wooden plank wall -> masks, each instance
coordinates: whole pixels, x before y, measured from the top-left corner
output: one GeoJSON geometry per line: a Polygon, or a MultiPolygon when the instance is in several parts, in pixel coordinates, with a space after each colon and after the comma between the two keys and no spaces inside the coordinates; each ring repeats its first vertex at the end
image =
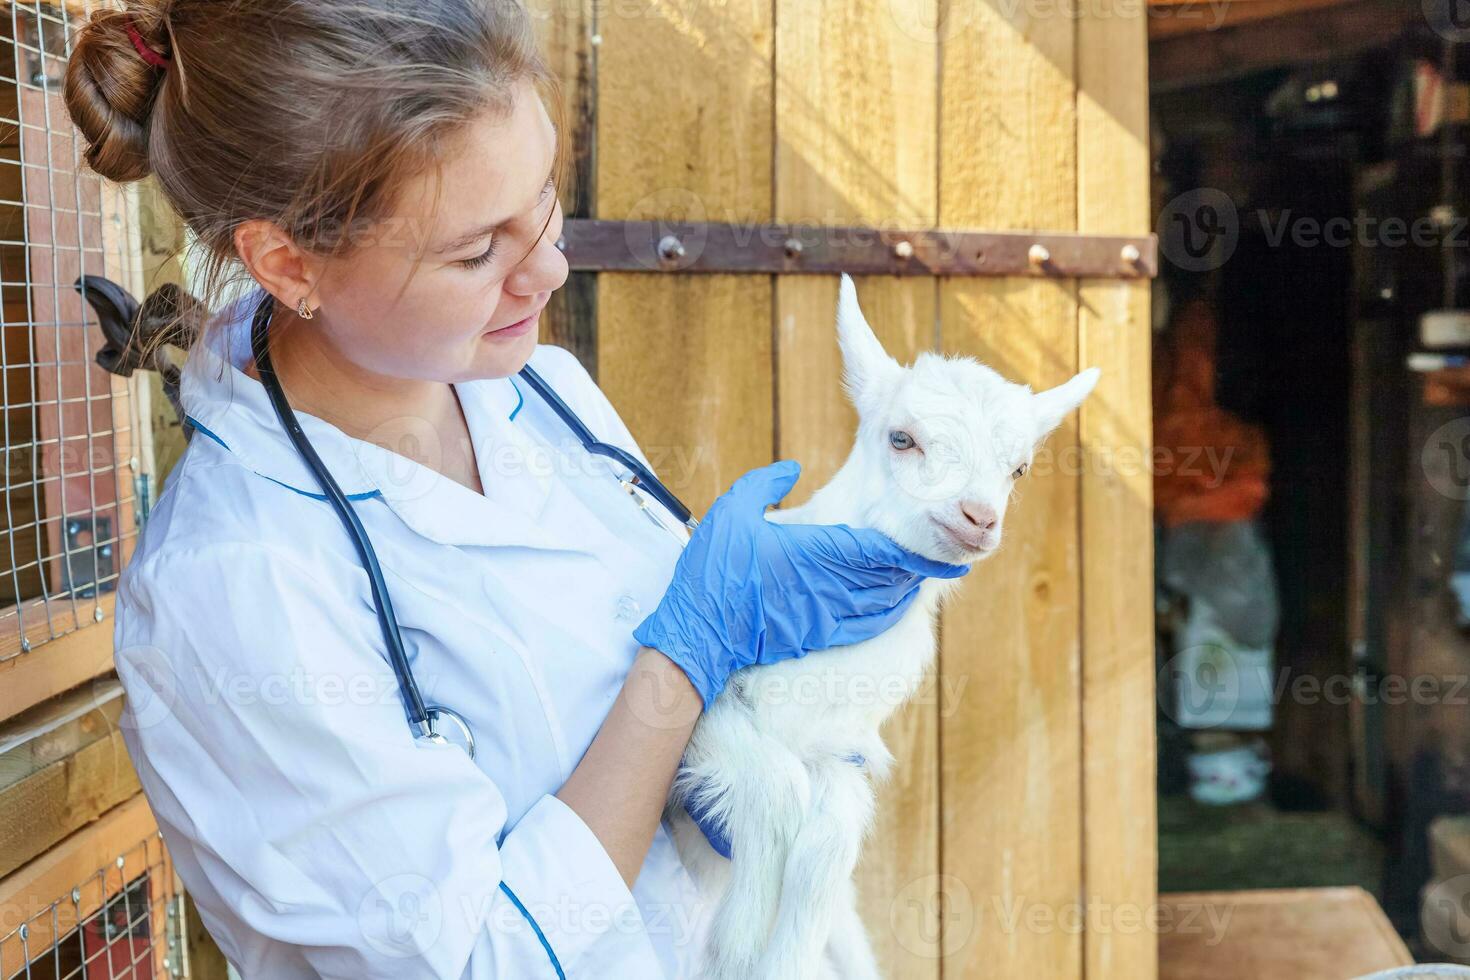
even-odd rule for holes
{"type": "MultiPolygon", "coordinates": [[[[1146,451],[1151,447],[1151,338],[1148,284],[1084,280],[1079,289],[1079,347],[1081,363],[1103,369],[1098,388],[1081,410],[1081,537],[1083,592],[1083,835],[1085,895],[1104,904],[1108,921],[1089,929],[1084,953],[1087,977],[1152,977],[1156,971],[1158,937],[1149,929],[1125,929],[1120,914],[1152,905],[1157,877],[1155,786],[1152,479],[1146,451]]],[[[1147,43],[1126,12],[1126,0],[1098,0],[1097,14],[1078,23],[1078,230],[1097,234],[1142,234],[1150,230],[1150,187],[1145,175],[1151,164],[1146,101],[1136,93],[1147,84],[1147,43]]]]}
{"type": "MultiPolygon", "coordinates": [[[[935,22],[937,0],[779,0],[776,6],[775,220],[803,225],[934,226],[937,219],[937,47],[929,37],[905,27],[935,22]]],[[[881,802],[872,835],[884,845],[869,850],[859,871],[864,916],[877,954],[894,977],[938,977],[929,910],[898,899],[915,888],[924,891],[939,862],[938,703],[921,696],[889,723],[885,735],[896,759],[895,776],[881,802]]],[[[776,279],[776,456],[801,461],[803,476],[787,501],[799,505],[836,472],[851,448],[856,418],[840,387],[841,363],[833,326],[838,283],[834,277],[787,277],[776,279]]],[[[889,352],[904,363],[935,343],[937,285],[933,280],[871,276],[857,280],[865,314],[889,352]]]]}
{"type": "MultiPolygon", "coordinates": [[[[941,720],[942,869],[965,900],[966,919],[945,926],[970,930],[964,942],[947,943],[946,976],[1080,977],[1083,936],[1056,926],[1055,917],[1082,895],[1080,784],[1080,590],[1076,477],[1038,465],[1007,514],[1006,543],[942,615],[941,672],[964,687],[964,700],[941,720]],[[1053,924],[1029,926],[1026,914],[1046,915],[1053,924]]],[[[975,5],[960,7],[972,20],[954,24],[944,46],[941,86],[940,224],[976,228],[1076,228],[1075,23],[1061,16],[1032,17],[1028,5],[975,5]]],[[[1042,388],[1065,380],[1077,371],[1076,286],[1071,282],[957,278],[941,285],[941,330],[944,349],[973,354],[1008,377],[1042,388]]],[[[1076,444],[1076,420],[1070,418],[1047,444],[1055,454],[1076,444]]]]}
{"type": "MultiPolygon", "coordinates": [[[[1148,980],[1155,975],[1155,933],[1117,924],[1115,914],[1144,917],[1155,896],[1153,695],[1148,286],[1107,281],[864,279],[858,283],[865,311],[891,352],[903,360],[930,346],[973,354],[1034,387],[1062,382],[1082,366],[1101,365],[1105,378],[1084,412],[1056,433],[1009,515],[1007,547],[977,572],[941,622],[941,680],[893,722],[887,734],[899,760],[860,872],[864,914],[888,976],[908,978],[987,976],[1148,980]]],[[[545,45],[568,81],[581,186],[563,202],[597,218],[1068,230],[1143,234],[1149,227],[1145,20],[1136,9],[1102,0],[1074,18],[1059,4],[972,4],[946,0],[685,0],[617,5],[542,2],[545,45]]],[[[777,458],[799,458],[804,476],[788,500],[803,501],[844,459],[855,421],[838,387],[840,364],[832,328],[836,277],[604,274],[553,316],[548,338],[578,350],[666,480],[699,513],[742,472],[777,458]]]]}
{"type": "Polygon", "coordinates": [[[123,701],[119,697],[87,710],[106,685],[100,681],[43,704],[0,726],[0,741],[22,732],[47,731],[0,755],[0,879],[114,807],[140,792],[140,785],[132,767],[117,723],[123,701]]]}
{"type": "MultiPolygon", "coordinates": [[[[773,9],[769,0],[672,0],[666,3],[599,6],[597,137],[594,192],[599,218],[628,220],[670,218],[732,222],[769,221],[773,209],[773,9]]],[[[662,277],[654,289],[642,273],[600,274],[597,286],[597,368],[599,383],[616,406],[635,406],[627,418],[647,456],[671,489],[699,514],[741,474],[774,458],[773,285],[770,277],[715,275],[662,277]]]]}

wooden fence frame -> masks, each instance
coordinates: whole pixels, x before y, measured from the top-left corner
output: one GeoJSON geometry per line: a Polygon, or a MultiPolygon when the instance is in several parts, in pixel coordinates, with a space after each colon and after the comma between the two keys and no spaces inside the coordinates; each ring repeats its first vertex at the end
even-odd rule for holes
{"type": "MultiPolygon", "coordinates": [[[[942,615],[939,693],[968,681],[971,693],[956,712],[931,700],[911,705],[888,729],[899,772],[885,795],[860,875],[868,928],[892,976],[1152,977],[1156,974],[1156,861],[1149,291],[1147,283],[1099,280],[869,278],[857,280],[865,311],[892,354],[902,359],[929,347],[978,355],[1012,377],[1040,386],[1061,381],[1082,365],[1104,369],[1098,391],[1048,445],[1076,465],[1029,482],[1008,519],[1008,543],[942,615]],[[996,927],[997,913],[1020,908],[1019,926],[996,927]]],[[[562,199],[569,219],[1069,231],[1126,237],[1148,233],[1147,18],[1140,5],[1112,2],[995,5],[948,0],[782,0],[711,5],[692,0],[623,5],[535,0],[545,46],[565,82],[578,182],[562,199]]],[[[548,338],[577,352],[676,491],[699,512],[740,473],[778,457],[801,459],[804,477],[788,500],[798,504],[846,457],[853,419],[838,390],[838,356],[830,327],[837,287],[833,276],[579,272],[555,301],[548,338]]]]}

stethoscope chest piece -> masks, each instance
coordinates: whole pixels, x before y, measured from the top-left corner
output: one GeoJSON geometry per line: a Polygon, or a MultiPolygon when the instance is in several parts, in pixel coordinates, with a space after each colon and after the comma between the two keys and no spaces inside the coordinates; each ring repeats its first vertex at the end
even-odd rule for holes
{"type": "MultiPolygon", "coordinates": [[[[268,336],[275,300],[267,293],[256,307],[251,330],[251,346],[262,386],[287,436],[316,479],[350,537],[366,571],[387,655],[394,671],[414,738],[434,744],[459,744],[473,759],[476,744],[470,727],[464,717],[445,706],[426,704],[415,680],[383,574],[371,541],[352,505],[310,443],[289,404],[271,363],[268,336]]],[[[688,539],[683,530],[699,526],[688,509],[639,458],[621,447],[597,441],[585,424],[528,364],[519,373],[578,438],[586,452],[616,461],[632,474],[618,480],[652,522],[668,529],[682,543],[688,539]],[[645,494],[664,508],[676,523],[666,523],[650,506],[645,494]]]]}
{"type": "Polygon", "coordinates": [[[441,705],[427,705],[423,732],[417,737],[435,744],[456,744],[465,750],[472,760],[475,756],[475,740],[469,725],[461,715],[453,710],[441,705]],[[446,737],[442,721],[446,719],[450,722],[460,738],[446,737]]]}
{"type": "Polygon", "coordinates": [[[639,508],[643,515],[656,526],[672,534],[681,546],[687,543],[688,535],[684,528],[692,529],[698,527],[698,521],[692,517],[684,524],[674,524],[660,516],[650,505],[651,498],[640,487],[638,478],[636,476],[629,478],[619,478],[618,483],[639,508]]]}

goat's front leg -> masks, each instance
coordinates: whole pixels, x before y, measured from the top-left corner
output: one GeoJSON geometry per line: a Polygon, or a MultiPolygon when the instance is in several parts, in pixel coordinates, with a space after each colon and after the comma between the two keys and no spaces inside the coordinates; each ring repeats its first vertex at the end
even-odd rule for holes
{"type": "MultiPolygon", "coordinates": [[[[707,980],[752,980],[759,975],[755,969],[768,942],[781,891],[783,870],[810,800],[807,771],[787,748],[771,740],[757,737],[746,740],[740,751],[725,754],[722,765],[706,769],[704,778],[719,785],[728,817],[726,827],[732,855],[722,894],[710,924],[705,954],[707,980]]],[[[695,775],[686,771],[681,779],[695,775]]]]}
{"type": "Polygon", "coordinates": [[[844,886],[849,887],[873,808],[873,792],[862,772],[843,759],[835,759],[810,766],[812,794],[810,806],[787,856],[775,928],[756,975],[763,980],[803,980],[818,974],[833,922],[834,907],[852,898],[843,894],[844,886]]]}

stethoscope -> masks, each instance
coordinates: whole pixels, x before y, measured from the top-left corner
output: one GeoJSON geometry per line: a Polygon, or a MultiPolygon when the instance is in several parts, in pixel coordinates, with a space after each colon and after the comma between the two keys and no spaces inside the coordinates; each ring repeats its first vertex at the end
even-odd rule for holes
{"type": "MultiPolygon", "coordinates": [[[[369,580],[379,625],[414,736],[440,745],[451,741],[440,730],[445,719],[455,726],[463,738],[463,747],[472,759],[476,753],[473,731],[462,715],[443,705],[426,703],[414,677],[379,562],[369,538],[351,504],[307,438],[285,396],[271,362],[267,335],[275,301],[269,293],[257,305],[251,331],[252,352],[260,379],[281,424],[349,533],[369,580]]],[[[529,365],[518,373],[577,437],[586,452],[611,459],[629,473],[618,480],[648,518],[684,542],[684,532],[669,525],[653,511],[643,493],[653,498],[682,526],[691,530],[699,526],[689,509],[638,459],[620,447],[597,441],[589,429],[529,365]]]]}

